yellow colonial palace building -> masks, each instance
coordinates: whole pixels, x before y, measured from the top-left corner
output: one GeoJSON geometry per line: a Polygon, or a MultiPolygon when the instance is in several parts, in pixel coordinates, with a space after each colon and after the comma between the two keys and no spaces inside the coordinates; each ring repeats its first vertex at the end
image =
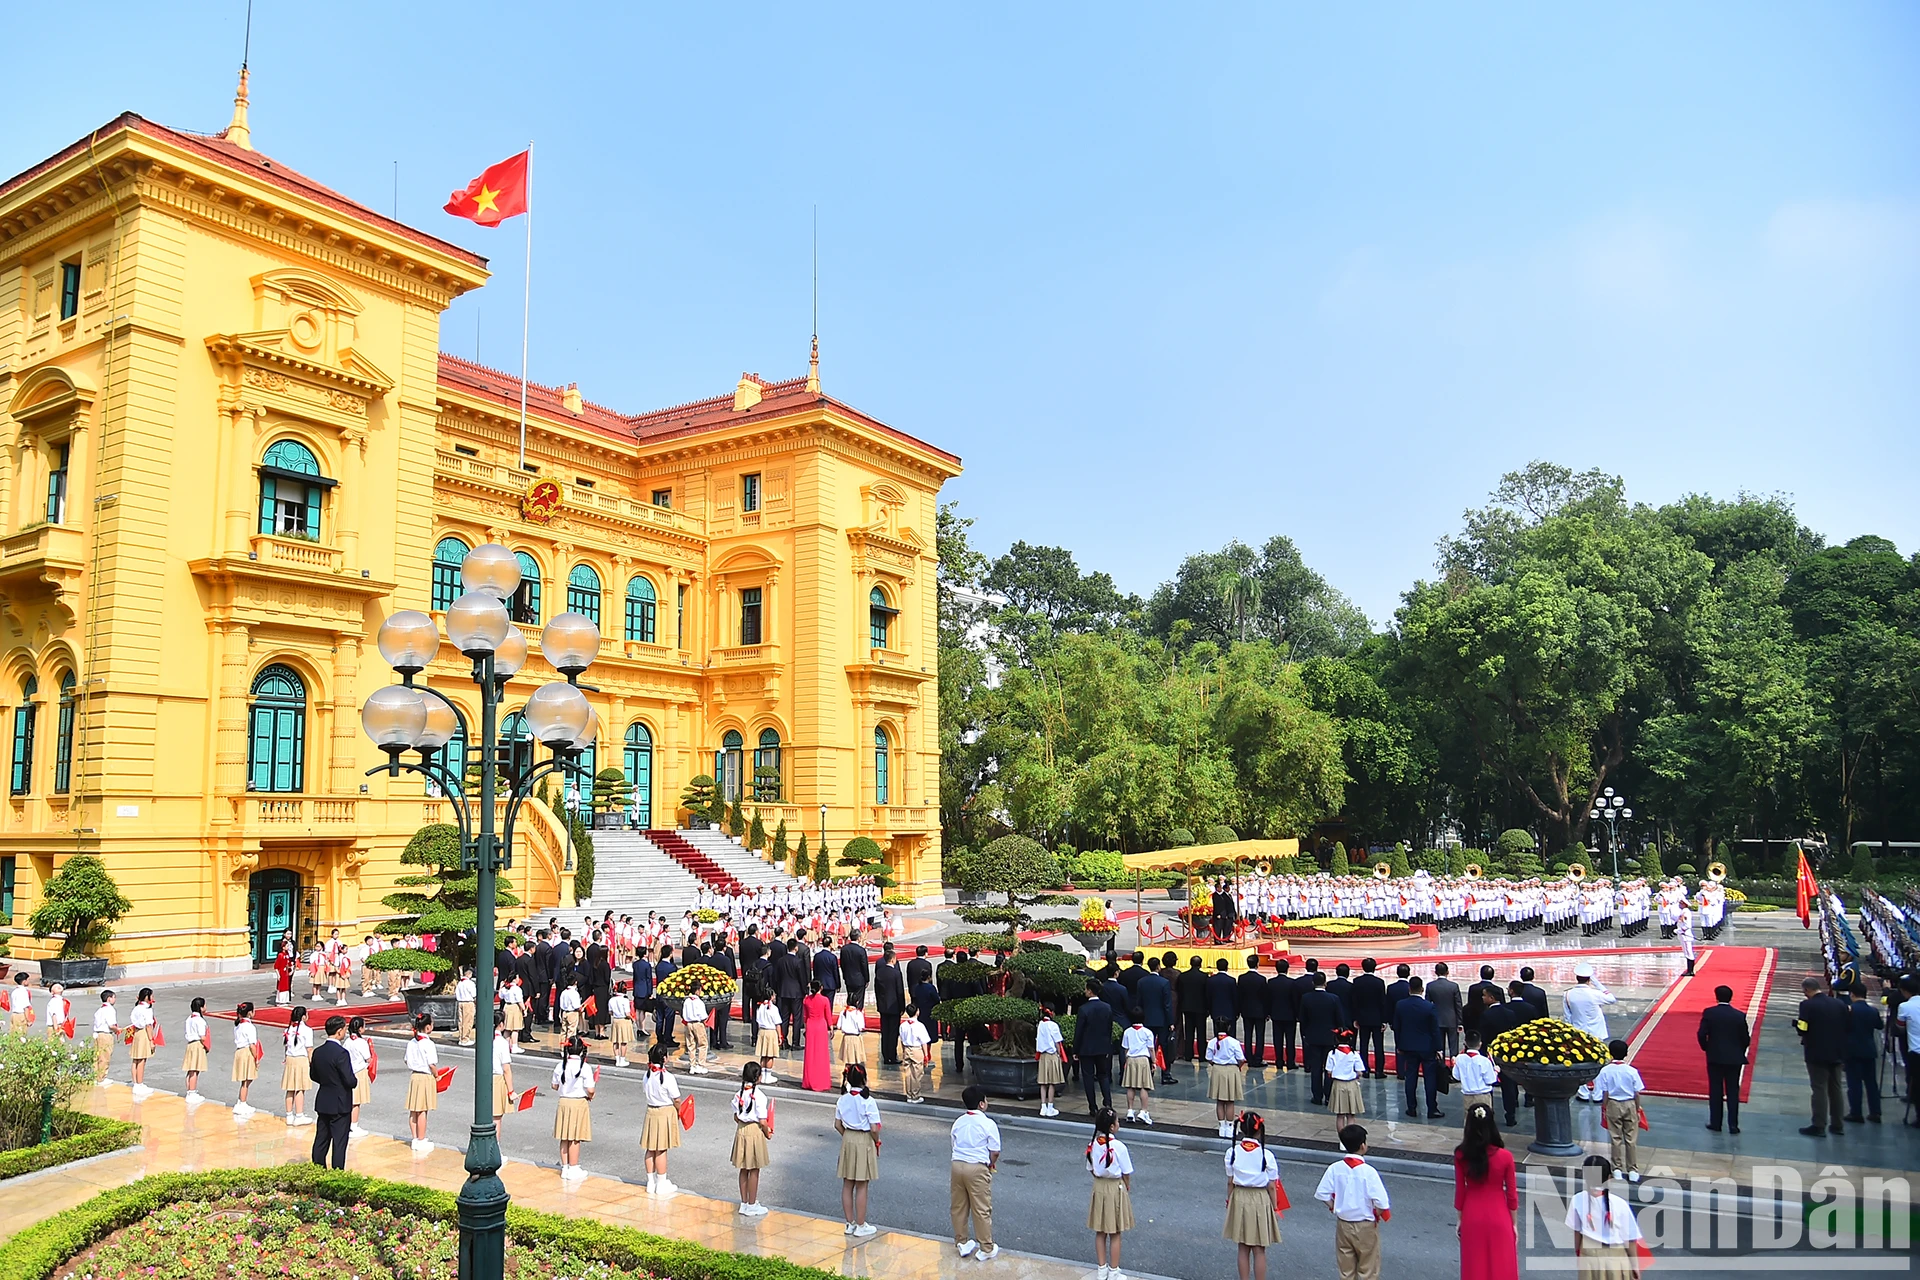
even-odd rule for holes
{"type": "MultiPolygon", "coordinates": [[[[525,629],[569,608],[598,618],[604,641],[588,680],[601,726],[595,764],[625,769],[641,826],[673,827],[682,786],[704,772],[795,835],[875,838],[909,891],[938,892],[935,516],[938,492],[960,460],[821,393],[817,374],[774,383],[746,374],[728,395],[633,416],[585,400],[576,387],[530,386],[524,463],[517,378],[440,352],[440,317],[453,299],[487,281],[484,259],[349,200],[251,148],[243,87],[231,128],[208,138],[125,114],[0,186],[0,718],[10,745],[0,821],[0,910],[16,928],[15,954],[48,954],[22,929],[47,880],[69,855],[97,853],[135,905],[109,949],[116,964],[209,968],[265,959],[269,926],[352,932],[379,919],[407,838],[449,812],[412,777],[364,776],[381,757],[359,730],[359,704],[393,678],[372,641],[390,612],[447,607],[467,548],[491,540],[515,549],[526,580],[512,607],[525,629]]],[[[517,893],[541,909],[574,903],[562,822],[536,804],[512,872],[517,893]]],[[[478,717],[467,663],[448,645],[427,675],[478,717]]],[[[506,705],[556,677],[535,651],[506,705]]]]}

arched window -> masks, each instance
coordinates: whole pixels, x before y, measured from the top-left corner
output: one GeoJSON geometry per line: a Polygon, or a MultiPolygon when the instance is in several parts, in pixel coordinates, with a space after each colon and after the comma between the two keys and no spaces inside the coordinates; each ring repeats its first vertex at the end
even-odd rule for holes
{"type": "Polygon", "coordinates": [[[754,757],[754,797],[757,801],[775,803],[780,801],[782,789],[781,747],[778,731],[770,727],[761,731],[754,757]]]}
{"type": "MultiPolygon", "coordinates": [[[[431,762],[459,787],[465,788],[466,744],[464,733],[456,729],[454,736],[437,752],[431,758],[431,762]]],[[[429,794],[440,794],[442,789],[429,779],[429,794]]]]}
{"type": "Polygon", "coordinates": [[[254,681],[250,695],[248,789],[257,792],[298,792],[303,790],[306,693],[303,681],[291,668],[276,664],[263,669],[254,681]]]}
{"type": "Polygon", "coordinates": [[[596,625],[600,624],[602,596],[601,581],[597,573],[589,564],[578,564],[570,571],[567,589],[567,606],[570,611],[581,613],[591,619],[596,625]]]}
{"type": "Polygon", "coordinates": [[[21,684],[21,700],[15,711],[10,792],[14,795],[25,795],[31,792],[37,706],[32,700],[38,695],[37,678],[30,675],[21,684]]]}
{"type": "Polygon", "coordinates": [[[441,539],[436,545],[432,565],[430,608],[437,611],[445,611],[462,592],[461,565],[470,548],[459,538],[450,536],[441,539]]]}
{"type": "Polygon", "coordinates": [[[497,768],[516,778],[524,776],[534,767],[534,739],[523,713],[517,710],[506,717],[499,732],[500,757],[496,764],[497,768]]]}
{"type": "Polygon", "coordinates": [[[521,582],[510,603],[509,610],[512,622],[524,625],[539,625],[541,615],[541,577],[539,565],[530,554],[524,551],[516,551],[515,555],[521,571],[521,582]]]}
{"type": "Polygon", "coordinates": [[[60,683],[60,698],[58,710],[54,786],[54,793],[64,794],[70,791],[75,709],[75,676],[69,671],[62,675],[60,683]]]}
{"type": "Polygon", "coordinates": [[[739,732],[730,729],[723,737],[722,747],[715,755],[715,779],[721,798],[728,802],[736,802],[741,798],[742,790],[743,738],[739,732]]]}
{"type": "Polygon", "coordinates": [[[654,643],[656,639],[656,595],[654,585],[644,576],[636,576],[630,580],[627,590],[625,612],[625,637],[629,642],[654,643]]]}
{"type": "Polygon", "coordinates": [[[630,726],[625,735],[623,764],[626,777],[633,787],[632,810],[635,825],[642,830],[651,829],[651,772],[653,747],[651,733],[644,723],[636,722],[630,726]]]}
{"type": "Polygon", "coordinates": [[[889,739],[885,728],[876,728],[874,741],[875,804],[885,805],[890,803],[890,786],[889,769],[890,759],[889,739]]]}
{"type": "Polygon", "coordinates": [[[321,536],[322,491],[336,483],[324,477],[313,453],[296,439],[281,439],[270,445],[263,455],[260,467],[260,533],[318,541],[321,536]]]}
{"type": "Polygon", "coordinates": [[[876,586],[870,591],[870,648],[888,649],[891,624],[899,611],[890,605],[884,591],[876,586]]]}

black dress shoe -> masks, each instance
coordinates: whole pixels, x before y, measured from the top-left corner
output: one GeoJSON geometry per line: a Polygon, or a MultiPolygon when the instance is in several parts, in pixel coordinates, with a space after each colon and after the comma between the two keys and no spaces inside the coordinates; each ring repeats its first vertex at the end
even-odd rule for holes
{"type": "Polygon", "coordinates": [[[1506,1127],[1510,1130],[1515,1127],[1517,1122],[1515,1116],[1509,1115],[1505,1121],[1506,1127]]]}
{"type": "Polygon", "coordinates": [[[1829,1130],[1830,1134],[1835,1135],[1842,1135],[1844,1132],[1844,1124],[1836,1123],[1830,1125],[1829,1130]]]}
{"type": "Polygon", "coordinates": [[[1805,1136],[1824,1136],[1826,1131],[1821,1126],[1807,1126],[1799,1129],[1798,1132],[1805,1136]]]}
{"type": "Polygon", "coordinates": [[[1844,1117],[1845,1123],[1852,1123],[1856,1124],[1865,1122],[1863,1118],[1860,1114],[1849,1114],[1844,1117]]]}
{"type": "Polygon", "coordinates": [[[1418,1117],[1418,1112],[1417,1108],[1406,1108],[1406,1115],[1410,1117],[1418,1117]]]}
{"type": "Polygon", "coordinates": [[[1870,1114],[1867,1118],[1870,1123],[1878,1124],[1882,1122],[1882,1116],[1879,1114],[1870,1114]]]}
{"type": "Polygon", "coordinates": [[[1428,1118],[1435,1119],[1445,1118],[1445,1112],[1436,1109],[1428,1111],[1428,1118]]]}
{"type": "Polygon", "coordinates": [[[1708,1124],[1703,1127],[1709,1131],[1717,1133],[1722,1132],[1722,1128],[1720,1125],[1708,1124]]]}
{"type": "Polygon", "coordinates": [[[1737,1135],[1741,1133],[1741,1128],[1737,1125],[1729,1125],[1729,1132],[1734,1135],[1737,1135]]]}

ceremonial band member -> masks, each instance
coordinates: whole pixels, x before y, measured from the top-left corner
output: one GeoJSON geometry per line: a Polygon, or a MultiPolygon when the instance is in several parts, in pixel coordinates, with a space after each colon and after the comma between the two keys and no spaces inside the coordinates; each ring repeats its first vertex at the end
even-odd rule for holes
{"type": "Polygon", "coordinates": [[[1114,1134],[1118,1121],[1112,1108],[1103,1108],[1094,1117],[1095,1133],[1085,1152],[1087,1169],[1092,1179],[1092,1192],[1088,1216],[1088,1228],[1094,1232],[1098,1280],[1124,1280],[1120,1271],[1122,1233],[1135,1225],[1130,1200],[1131,1178],[1134,1170],[1128,1149],[1114,1134]]]}

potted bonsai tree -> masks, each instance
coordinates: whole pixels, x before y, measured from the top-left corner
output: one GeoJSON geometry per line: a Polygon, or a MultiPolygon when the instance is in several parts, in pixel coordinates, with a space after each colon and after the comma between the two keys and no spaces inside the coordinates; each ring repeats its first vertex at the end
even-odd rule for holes
{"type": "MultiPolygon", "coordinates": [[[[419,937],[420,946],[397,946],[368,957],[366,965],[374,970],[432,974],[428,987],[404,992],[410,1017],[427,1011],[438,1025],[454,1026],[458,1014],[451,991],[459,967],[473,964],[476,950],[467,933],[477,925],[477,875],[462,868],[458,828],[449,823],[421,827],[402,851],[400,863],[424,870],[395,877],[396,891],[381,898],[382,904],[402,915],[377,925],[376,932],[389,937],[419,937]]],[[[496,907],[520,905],[504,876],[497,879],[496,907]]]]}
{"type": "Polygon", "coordinates": [[[700,829],[710,825],[717,825],[714,814],[717,804],[717,794],[714,779],[705,773],[692,777],[684,788],[679,799],[680,809],[687,811],[690,828],[700,829]]]}
{"type": "Polygon", "coordinates": [[[621,768],[608,767],[595,774],[591,798],[594,828],[616,828],[624,825],[632,791],[621,768]]]}
{"type": "Polygon", "coordinates": [[[42,981],[63,983],[70,987],[102,984],[106,978],[108,958],[90,954],[110,942],[113,924],[132,910],[132,904],[120,891],[98,856],[78,854],[69,857],[47,884],[42,902],[28,918],[34,937],[44,939],[56,933],[65,935],[58,956],[41,962],[42,981]]]}
{"type": "MultiPolygon", "coordinates": [[[[968,1080],[997,1096],[1026,1098],[1038,1095],[1035,1032],[1042,1003],[1063,1015],[1069,998],[1084,987],[1085,974],[1066,953],[1040,944],[1024,943],[1020,951],[1007,955],[1003,967],[975,961],[945,965],[940,972],[960,981],[980,983],[988,993],[938,1004],[933,1015],[941,1022],[969,1029],[989,1028],[994,1037],[968,1054],[968,1080]]],[[[983,935],[997,943],[1004,935],[983,935]]]]}
{"type": "Polygon", "coordinates": [[[835,860],[837,865],[850,868],[852,875],[869,877],[884,890],[894,887],[896,882],[891,867],[885,862],[883,852],[877,842],[862,835],[851,840],[843,848],[839,857],[835,860]]]}

